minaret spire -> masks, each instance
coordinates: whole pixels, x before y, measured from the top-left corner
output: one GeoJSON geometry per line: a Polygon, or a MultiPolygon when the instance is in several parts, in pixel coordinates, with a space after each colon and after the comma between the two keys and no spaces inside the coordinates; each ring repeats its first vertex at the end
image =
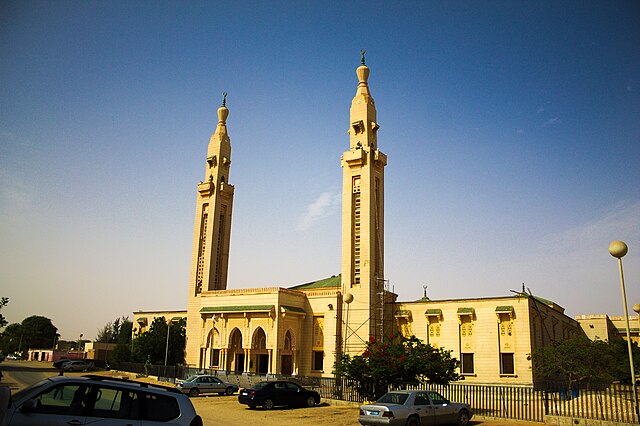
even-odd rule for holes
{"type": "MultiPolygon", "coordinates": [[[[227,93],[223,94],[222,104],[217,111],[218,121],[214,132],[209,141],[205,167],[205,181],[201,181],[197,186],[197,195],[191,270],[187,312],[189,324],[197,324],[202,320],[200,313],[203,295],[227,288],[230,237],[234,190],[234,186],[229,183],[231,159],[231,145],[226,123],[229,113],[226,103],[227,93]]],[[[202,339],[199,327],[188,327],[186,355],[188,363],[203,367],[205,360],[200,357],[200,343],[202,339]]]]}
{"type": "Polygon", "coordinates": [[[343,153],[341,161],[343,170],[342,251],[342,286],[343,294],[350,293],[361,303],[366,304],[368,308],[359,310],[354,316],[353,321],[361,326],[357,332],[359,339],[349,340],[350,346],[345,349],[348,354],[361,353],[365,346],[355,341],[366,342],[371,338],[382,339],[385,324],[383,311],[385,306],[383,301],[385,280],[384,271],[384,168],[386,164],[386,155],[377,149],[377,132],[380,127],[377,123],[375,103],[368,88],[369,68],[365,63],[365,51],[361,49],[361,64],[356,70],[358,81],[357,90],[350,107],[349,149],[343,153]]]}

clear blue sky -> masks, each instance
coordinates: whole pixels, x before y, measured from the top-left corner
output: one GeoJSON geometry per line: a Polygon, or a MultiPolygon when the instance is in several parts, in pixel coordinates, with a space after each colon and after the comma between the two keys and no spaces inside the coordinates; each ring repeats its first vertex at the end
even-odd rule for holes
{"type": "Polygon", "coordinates": [[[51,318],[64,338],[93,337],[104,323],[137,310],[186,308],[197,182],[204,179],[206,150],[224,90],[228,93],[228,126],[233,148],[230,182],[235,185],[229,288],[290,286],[340,273],[340,154],[348,148],[349,105],[356,89],[360,49],[366,48],[371,90],[378,108],[379,148],[390,157],[386,171],[386,275],[401,301],[420,298],[425,284],[432,299],[505,296],[522,286],[565,307],[569,315],[598,313],[623,314],[616,262],[606,251],[611,240],[624,239],[631,249],[624,260],[629,306],[640,301],[640,5],[634,1],[253,2],[107,1],[21,1],[0,2],[0,295],[11,298],[3,313],[13,323],[35,313],[51,318]]]}

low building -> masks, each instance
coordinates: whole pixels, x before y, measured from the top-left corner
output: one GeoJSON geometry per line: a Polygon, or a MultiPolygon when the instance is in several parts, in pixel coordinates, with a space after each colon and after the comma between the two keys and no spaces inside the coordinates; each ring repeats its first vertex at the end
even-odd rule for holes
{"type": "Polygon", "coordinates": [[[179,319],[186,319],[187,314],[186,310],[167,310],[163,311],[141,311],[133,312],[132,339],[149,330],[149,328],[156,318],[163,318],[166,322],[179,319]]]}
{"type": "Polygon", "coordinates": [[[433,346],[453,351],[452,355],[461,361],[460,373],[467,382],[505,384],[532,384],[535,380],[530,355],[535,349],[582,333],[577,321],[564,314],[564,309],[551,301],[523,293],[518,293],[512,296],[463,299],[435,300],[423,299],[412,302],[401,302],[396,304],[394,314],[397,329],[405,336],[414,335],[433,346]]]}
{"type": "MultiPolygon", "coordinates": [[[[626,322],[624,316],[611,316],[604,314],[593,314],[591,315],[579,315],[575,317],[586,336],[593,340],[609,341],[613,338],[620,338],[627,339],[626,322]]],[[[629,316],[629,328],[631,340],[640,345],[640,316],[635,316],[629,316]]]]}

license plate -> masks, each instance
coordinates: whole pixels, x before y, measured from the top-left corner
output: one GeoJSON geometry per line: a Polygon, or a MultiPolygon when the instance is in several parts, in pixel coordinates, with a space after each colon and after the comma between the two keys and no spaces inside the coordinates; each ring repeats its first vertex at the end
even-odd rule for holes
{"type": "Polygon", "coordinates": [[[378,411],[368,411],[367,414],[370,415],[374,415],[376,416],[380,414],[380,412],[378,411]]]}
{"type": "Polygon", "coordinates": [[[242,395],[246,396],[247,394],[248,396],[248,392],[244,391],[246,392],[242,392],[242,395]]]}

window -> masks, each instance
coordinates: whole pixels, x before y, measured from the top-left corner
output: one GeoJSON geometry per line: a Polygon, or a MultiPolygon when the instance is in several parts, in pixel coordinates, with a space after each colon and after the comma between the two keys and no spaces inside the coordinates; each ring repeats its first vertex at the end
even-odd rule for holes
{"type": "Polygon", "coordinates": [[[506,375],[515,375],[514,362],[514,353],[501,353],[500,356],[501,363],[500,368],[501,374],[506,375]]]}
{"type": "Polygon", "coordinates": [[[180,415],[180,409],[175,398],[163,395],[151,394],[143,394],[145,419],[154,421],[165,422],[175,419],[180,415]]]}
{"type": "Polygon", "coordinates": [[[417,393],[415,397],[414,405],[429,405],[429,401],[425,393],[417,393]]]}
{"type": "Polygon", "coordinates": [[[130,391],[101,387],[92,391],[95,395],[96,400],[93,408],[88,415],[91,417],[131,419],[136,419],[138,416],[138,402],[136,393],[130,391]]]}
{"type": "Polygon", "coordinates": [[[465,353],[461,354],[461,372],[463,375],[466,374],[474,374],[474,354],[472,353],[465,353]]]}
{"type": "Polygon", "coordinates": [[[34,398],[37,402],[36,407],[29,412],[45,414],[70,415],[78,415],[83,413],[89,404],[89,400],[88,387],[83,385],[73,384],[61,385],[50,388],[45,392],[34,398]]]}
{"type": "Polygon", "coordinates": [[[443,396],[436,392],[429,392],[429,394],[432,404],[437,405],[444,405],[449,403],[449,401],[443,397],[443,396]]]}
{"type": "Polygon", "coordinates": [[[313,361],[312,370],[318,371],[322,371],[323,369],[324,353],[323,351],[314,351],[313,354],[313,361]]]}

